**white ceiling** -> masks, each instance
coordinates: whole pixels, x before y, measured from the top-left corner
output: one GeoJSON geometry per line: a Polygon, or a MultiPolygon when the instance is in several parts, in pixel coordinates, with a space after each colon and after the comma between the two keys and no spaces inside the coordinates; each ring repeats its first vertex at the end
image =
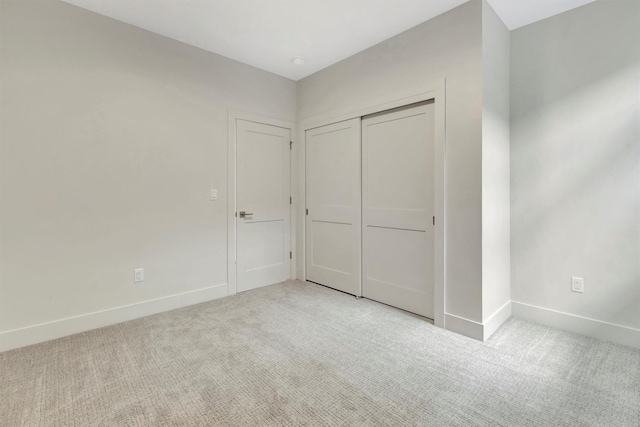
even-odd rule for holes
{"type": "MultiPolygon", "coordinates": [[[[62,0],[101,14],[294,80],[298,80],[458,6],[469,0],[62,0]],[[307,60],[304,66],[293,65],[292,58],[302,56],[307,60]]],[[[489,0],[510,30],[595,0],[489,0]]]]}
{"type": "Polygon", "coordinates": [[[491,5],[509,29],[512,30],[564,12],[595,1],[596,0],[488,0],[491,5]]]}

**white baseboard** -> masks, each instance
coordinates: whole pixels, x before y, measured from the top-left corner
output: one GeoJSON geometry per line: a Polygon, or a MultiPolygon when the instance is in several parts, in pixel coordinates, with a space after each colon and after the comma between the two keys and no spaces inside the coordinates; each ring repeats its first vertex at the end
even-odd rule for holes
{"type": "Polygon", "coordinates": [[[482,323],[447,313],[445,313],[445,329],[478,340],[483,341],[483,327],[482,323]]]}
{"type": "Polygon", "coordinates": [[[448,313],[445,314],[445,329],[455,332],[480,341],[486,341],[511,315],[511,301],[508,301],[494,313],[483,323],[481,323],[465,318],[448,313]]]}
{"type": "Polygon", "coordinates": [[[227,296],[227,283],[181,293],[104,310],[7,331],[0,332],[0,352],[18,348],[78,333],[115,324],[175,309],[208,301],[227,296]]]}
{"type": "Polygon", "coordinates": [[[519,302],[512,301],[512,307],[513,315],[528,320],[545,325],[612,342],[634,348],[640,349],[640,329],[614,324],[580,316],[519,302]]]}
{"type": "Polygon", "coordinates": [[[483,324],[483,340],[486,341],[506,320],[510,318],[512,314],[512,310],[511,301],[508,301],[488,318],[483,324]]]}

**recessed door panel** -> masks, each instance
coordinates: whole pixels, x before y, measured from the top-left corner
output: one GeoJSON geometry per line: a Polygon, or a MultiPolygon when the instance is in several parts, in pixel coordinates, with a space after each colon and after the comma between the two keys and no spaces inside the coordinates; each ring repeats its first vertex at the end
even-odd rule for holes
{"type": "Polygon", "coordinates": [[[313,245],[311,252],[313,257],[312,264],[317,267],[348,275],[353,271],[353,251],[351,250],[352,242],[352,235],[351,225],[347,224],[319,221],[313,221],[311,233],[313,245]]]}
{"type": "Polygon", "coordinates": [[[368,121],[367,157],[369,168],[375,168],[367,174],[368,181],[368,207],[376,209],[399,211],[406,213],[423,213],[427,207],[428,175],[434,171],[426,169],[429,147],[419,135],[424,136],[425,118],[424,114],[417,115],[372,123],[368,121]]]}
{"type": "Polygon", "coordinates": [[[434,254],[433,211],[434,197],[434,107],[432,103],[368,117],[362,119],[363,233],[363,296],[428,317],[433,318],[434,307],[433,282],[434,254]]]}
{"type": "Polygon", "coordinates": [[[424,261],[424,255],[429,253],[427,241],[424,237],[424,232],[383,227],[368,227],[368,279],[393,286],[408,291],[422,292],[424,283],[428,282],[429,266],[424,261]]]}
{"type": "Polygon", "coordinates": [[[354,119],[306,131],[306,242],[306,274],[308,280],[356,295],[361,295],[361,266],[360,261],[361,238],[360,135],[360,119],[354,119]]]}
{"type": "Polygon", "coordinates": [[[283,220],[271,220],[269,221],[247,221],[245,225],[245,230],[243,242],[243,247],[246,243],[247,248],[242,251],[244,255],[242,265],[246,272],[251,272],[288,263],[288,257],[284,256],[285,245],[284,238],[283,220]]]}

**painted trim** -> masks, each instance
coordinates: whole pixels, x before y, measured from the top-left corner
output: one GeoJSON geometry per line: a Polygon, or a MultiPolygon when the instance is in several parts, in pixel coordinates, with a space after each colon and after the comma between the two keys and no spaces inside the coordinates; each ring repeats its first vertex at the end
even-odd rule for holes
{"type": "Polygon", "coordinates": [[[489,317],[486,321],[482,323],[448,313],[445,314],[445,319],[446,329],[480,341],[486,341],[506,320],[510,318],[512,309],[511,305],[511,301],[508,301],[489,317]]]}
{"type": "MultiPolygon", "coordinates": [[[[237,256],[236,225],[236,145],[237,129],[236,124],[237,120],[242,120],[289,129],[293,144],[290,156],[290,191],[292,196],[296,195],[298,172],[298,162],[296,136],[296,124],[285,120],[275,119],[238,111],[228,110],[227,145],[227,195],[228,199],[227,208],[227,273],[228,295],[233,295],[237,293],[237,279],[236,260],[237,256]]],[[[296,213],[298,204],[297,197],[293,197],[290,207],[290,246],[293,256],[290,265],[290,279],[296,277],[296,267],[298,256],[296,248],[296,213]]]]}
{"type": "Polygon", "coordinates": [[[303,132],[310,129],[338,122],[372,114],[425,101],[433,98],[431,94],[439,88],[444,88],[445,84],[445,79],[436,79],[436,80],[425,82],[420,92],[413,91],[409,92],[403,91],[381,100],[375,104],[371,102],[363,102],[340,108],[316,115],[306,117],[301,122],[301,131],[303,132]]]}
{"type": "Polygon", "coordinates": [[[483,341],[484,332],[483,331],[484,327],[481,323],[468,319],[451,314],[445,312],[445,319],[446,329],[453,332],[478,340],[483,341]]]}
{"type": "Polygon", "coordinates": [[[436,218],[434,233],[434,326],[446,328],[445,312],[446,302],[446,214],[445,210],[446,192],[445,172],[446,158],[446,81],[442,80],[435,88],[434,93],[435,112],[434,121],[434,172],[435,176],[434,183],[434,214],[436,218]]]}
{"type": "Polygon", "coordinates": [[[6,351],[55,339],[151,315],[216,299],[227,296],[227,283],[153,299],[62,319],[52,321],[7,331],[0,333],[0,352],[6,351]]]}
{"type": "Polygon", "coordinates": [[[640,349],[640,329],[625,326],[611,323],[576,315],[528,304],[515,301],[511,301],[512,307],[513,315],[530,321],[607,341],[634,348],[640,349]]]}
{"type": "Polygon", "coordinates": [[[511,317],[512,313],[511,301],[507,301],[504,305],[494,312],[487,320],[483,322],[483,341],[485,341],[507,320],[511,317]]]}
{"type": "Polygon", "coordinates": [[[434,233],[434,325],[444,328],[446,324],[445,306],[446,282],[446,234],[445,200],[446,194],[445,170],[446,136],[446,79],[440,79],[426,83],[423,87],[424,91],[417,93],[398,93],[373,105],[369,102],[357,104],[348,107],[336,109],[322,114],[308,117],[300,121],[298,129],[298,137],[300,149],[297,156],[299,176],[298,198],[301,202],[297,208],[298,227],[296,235],[300,242],[296,266],[296,276],[299,280],[306,281],[306,269],[304,260],[306,256],[306,224],[304,211],[306,204],[306,172],[305,168],[306,144],[306,131],[318,127],[364,116],[433,99],[435,104],[434,155],[435,163],[434,172],[435,176],[434,185],[434,210],[436,217],[436,223],[434,233]]]}

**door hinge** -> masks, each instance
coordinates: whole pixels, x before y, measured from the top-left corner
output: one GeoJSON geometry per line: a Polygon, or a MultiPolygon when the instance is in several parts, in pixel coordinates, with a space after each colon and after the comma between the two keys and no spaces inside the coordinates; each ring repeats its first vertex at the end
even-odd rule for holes
{"type": "Polygon", "coordinates": [[[306,215],[309,215],[309,210],[307,207],[306,211],[306,215]]]}
{"type": "Polygon", "coordinates": [[[292,150],[293,141],[290,141],[290,150],[292,150]]]}
{"type": "Polygon", "coordinates": [[[290,205],[292,205],[292,198],[290,195],[290,205]]]}
{"type": "Polygon", "coordinates": [[[433,216],[433,225],[435,225],[435,216],[433,216]]]}
{"type": "Polygon", "coordinates": [[[290,251],[290,259],[292,259],[292,251],[290,251]]]}

